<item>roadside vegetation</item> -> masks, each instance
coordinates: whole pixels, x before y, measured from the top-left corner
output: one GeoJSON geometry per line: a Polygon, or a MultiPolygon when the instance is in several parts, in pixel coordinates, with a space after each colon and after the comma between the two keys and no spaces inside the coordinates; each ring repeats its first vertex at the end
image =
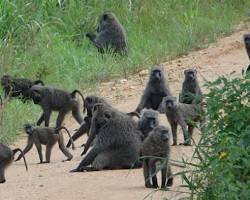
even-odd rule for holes
{"type": "MultiPolygon", "coordinates": [[[[125,0],[118,1],[112,0],[96,0],[86,1],[72,0],[68,1],[44,0],[2,0],[0,4],[0,75],[7,74],[34,79],[42,79],[46,84],[69,90],[77,89],[84,90],[102,81],[120,77],[126,77],[131,73],[135,73],[145,67],[149,67],[153,64],[168,60],[186,53],[192,49],[203,48],[210,42],[231,32],[236,24],[248,19],[249,13],[250,1],[244,0],[240,2],[232,0],[222,1],[214,0],[204,1],[196,0],[190,1],[140,0],[133,1],[125,0]],[[115,13],[127,31],[129,43],[129,56],[123,58],[118,56],[100,55],[85,37],[85,33],[96,29],[99,15],[107,10],[115,13]]],[[[0,141],[9,142],[13,141],[25,122],[34,122],[40,116],[40,109],[31,103],[24,104],[18,100],[5,101],[0,113],[0,141]]]]}

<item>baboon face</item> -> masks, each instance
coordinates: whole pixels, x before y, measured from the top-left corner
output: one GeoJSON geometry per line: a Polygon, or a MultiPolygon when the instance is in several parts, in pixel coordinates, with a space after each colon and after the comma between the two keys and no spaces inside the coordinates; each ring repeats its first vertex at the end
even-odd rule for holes
{"type": "Polygon", "coordinates": [[[249,48],[250,48],[250,34],[245,34],[244,37],[244,42],[246,47],[249,48]]]}
{"type": "Polygon", "coordinates": [[[34,104],[39,104],[41,101],[42,97],[41,90],[41,86],[39,86],[35,85],[31,87],[29,91],[29,95],[32,100],[33,100],[34,104]]]}
{"type": "Polygon", "coordinates": [[[196,76],[197,72],[195,69],[188,69],[184,71],[184,73],[186,80],[191,81],[195,81],[196,80],[196,76]]]}
{"type": "Polygon", "coordinates": [[[151,71],[150,80],[152,82],[159,82],[163,79],[162,78],[163,75],[160,69],[154,69],[151,71]]]}
{"type": "Polygon", "coordinates": [[[11,77],[8,75],[4,75],[1,79],[1,85],[4,87],[10,86],[11,82],[11,77]]]}
{"type": "Polygon", "coordinates": [[[169,140],[169,134],[170,136],[169,131],[169,129],[167,127],[161,126],[157,126],[159,127],[155,127],[154,131],[156,132],[153,134],[157,134],[154,136],[158,137],[158,139],[163,141],[164,142],[168,142],[169,140]]]}
{"type": "Polygon", "coordinates": [[[110,121],[112,117],[112,113],[110,109],[109,109],[103,104],[95,104],[94,108],[93,109],[93,114],[96,125],[97,124],[99,128],[105,125],[110,121]]]}
{"type": "Polygon", "coordinates": [[[170,110],[174,109],[174,108],[176,105],[176,101],[177,101],[176,97],[167,96],[166,98],[165,96],[163,100],[166,108],[166,109],[170,110]]]}
{"type": "Polygon", "coordinates": [[[158,119],[158,113],[152,110],[144,110],[142,115],[142,119],[144,123],[145,124],[151,129],[152,129],[159,124],[157,123],[158,119]]]}
{"type": "Polygon", "coordinates": [[[30,124],[25,124],[24,127],[25,132],[29,135],[33,133],[34,129],[34,126],[30,124]]]}

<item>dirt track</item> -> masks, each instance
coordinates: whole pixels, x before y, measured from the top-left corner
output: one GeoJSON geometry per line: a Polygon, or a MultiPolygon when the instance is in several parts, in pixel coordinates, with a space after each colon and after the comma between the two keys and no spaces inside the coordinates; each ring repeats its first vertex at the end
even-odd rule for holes
{"type": "MultiPolygon", "coordinates": [[[[77,166],[81,158],[79,155],[82,150],[79,145],[83,143],[83,139],[79,139],[77,143],[78,148],[73,152],[74,156],[73,161],[69,162],[60,162],[65,158],[56,146],[52,154],[52,163],[48,164],[38,165],[38,157],[35,147],[26,157],[30,170],[26,172],[22,161],[15,163],[8,169],[6,174],[7,182],[0,186],[0,200],[70,200],[82,199],[95,200],[101,199],[112,200],[125,200],[131,199],[136,200],[142,199],[155,190],[144,188],[142,169],[132,170],[123,170],[107,171],[84,173],[69,173],[69,170],[77,166]]],[[[168,77],[171,90],[176,96],[181,88],[183,77],[183,69],[190,67],[195,67],[201,74],[199,76],[201,84],[203,81],[201,75],[208,80],[212,80],[221,75],[230,73],[236,70],[236,76],[240,74],[242,67],[247,66],[249,63],[242,41],[242,33],[250,32],[250,28],[244,27],[232,34],[231,36],[221,39],[216,43],[211,45],[206,49],[190,53],[186,56],[177,59],[163,64],[168,77]]],[[[106,97],[119,109],[125,111],[131,111],[136,107],[148,76],[143,73],[131,77],[127,80],[122,80],[103,84],[99,87],[102,95],[106,97]]],[[[180,146],[172,148],[172,158],[180,160],[183,157],[189,157],[193,151],[193,147],[185,147],[180,146]]],[[[152,193],[148,199],[163,199],[163,197],[172,197],[176,200],[178,192],[168,191],[163,193],[163,192],[152,193]]],[[[182,184],[180,177],[176,177],[174,181],[174,187],[170,189],[175,191],[182,190],[178,186],[182,184]]],[[[77,124],[70,118],[66,122],[66,126],[73,130],[77,128],[77,124]]],[[[25,144],[25,138],[19,141],[13,146],[23,147],[25,144]]],[[[161,123],[166,124],[165,116],[161,116],[161,123]]],[[[173,171],[176,172],[183,169],[173,167],[173,171]]],[[[196,139],[200,136],[197,131],[194,136],[196,139]]],[[[178,134],[179,141],[182,141],[182,135],[178,134]]]]}

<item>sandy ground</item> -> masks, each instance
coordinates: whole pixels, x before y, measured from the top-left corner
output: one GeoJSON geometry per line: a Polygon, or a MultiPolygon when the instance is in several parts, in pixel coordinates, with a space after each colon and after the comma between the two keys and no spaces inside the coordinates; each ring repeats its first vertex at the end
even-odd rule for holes
{"type": "MultiPolygon", "coordinates": [[[[80,146],[83,142],[83,138],[77,141],[77,149],[73,151],[74,157],[72,161],[68,162],[60,162],[65,158],[56,146],[52,154],[52,162],[49,164],[38,165],[38,155],[34,147],[26,156],[30,171],[26,172],[22,161],[16,162],[6,171],[7,183],[0,185],[0,200],[70,200],[81,199],[96,200],[100,199],[113,200],[126,200],[131,199],[136,200],[140,200],[147,196],[147,199],[162,199],[166,198],[178,199],[180,196],[178,191],[186,191],[179,187],[182,183],[181,178],[177,176],[174,181],[174,186],[168,191],[164,192],[160,191],[156,192],[152,189],[148,189],[144,188],[142,169],[130,170],[120,170],[78,173],[69,173],[70,170],[76,167],[81,159],[80,154],[82,150],[80,146]]],[[[208,47],[207,49],[191,52],[187,55],[163,64],[166,74],[168,74],[169,84],[172,92],[175,96],[179,93],[183,79],[183,70],[190,67],[195,68],[199,71],[200,84],[204,83],[204,78],[208,80],[213,80],[220,75],[230,74],[232,71],[236,71],[235,75],[240,75],[241,68],[250,64],[242,42],[242,35],[250,30],[249,26],[245,26],[237,29],[231,36],[223,38],[208,47]]],[[[100,85],[98,93],[110,100],[114,106],[124,111],[133,111],[139,100],[148,77],[148,71],[145,70],[124,80],[118,80],[100,85]]],[[[188,147],[178,146],[171,149],[173,159],[190,158],[193,152],[193,147],[188,147]]],[[[69,116],[65,125],[72,131],[79,126],[69,116]]],[[[25,137],[12,146],[24,148],[25,143],[25,137]]],[[[161,119],[161,124],[168,124],[163,114],[161,119]]],[[[174,167],[173,172],[175,173],[184,169],[174,167]]],[[[194,136],[196,140],[200,136],[197,130],[194,136]]],[[[179,141],[182,141],[182,134],[178,134],[179,141]]]]}

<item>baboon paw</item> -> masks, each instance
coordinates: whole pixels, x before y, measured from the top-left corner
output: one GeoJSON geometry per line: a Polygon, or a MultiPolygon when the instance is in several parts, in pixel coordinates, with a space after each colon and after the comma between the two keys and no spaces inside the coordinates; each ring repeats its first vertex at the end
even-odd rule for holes
{"type": "Polygon", "coordinates": [[[154,185],[153,183],[152,188],[159,188],[159,186],[158,185],[154,185]]]}

